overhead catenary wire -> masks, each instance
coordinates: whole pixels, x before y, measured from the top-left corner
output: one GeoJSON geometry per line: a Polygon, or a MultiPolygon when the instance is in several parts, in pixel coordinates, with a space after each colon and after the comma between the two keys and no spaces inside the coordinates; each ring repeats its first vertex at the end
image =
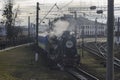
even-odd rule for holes
{"type": "Polygon", "coordinates": [[[40,23],[43,21],[52,10],[56,5],[56,2],[47,13],[41,20],[40,23]]]}
{"type": "MultiPolygon", "coordinates": [[[[66,4],[62,7],[60,8],[57,4],[56,2],[47,13],[41,20],[40,23],[49,15],[50,15],[50,12],[60,12],[61,14],[65,14],[62,12],[67,12],[69,10],[61,10],[68,6],[74,1],[72,0],[70,2],[66,4]],[[55,11],[53,10],[54,6],[55,7],[59,10],[55,11]]],[[[91,15],[85,13],[90,11],[88,11],[84,10],[87,12],[83,12],[79,11],[81,12],[77,11],[78,13],[82,13],[88,16],[89,16],[91,15]]],[[[107,11],[107,7],[104,6],[103,9],[103,11],[107,11]]],[[[101,7],[99,4],[97,8],[98,10],[102,8],[101,7]]],[[[119,10],[120,8],[119,7],[115,7],[115,9],[119,10]]],[[[93,13],[95,13],[94,10],[93,13]]],[[[88,6],[87,8],[89,8],[88,6]]],[[[83,9],[82,11],[84,11],[83,9]]],[[[45,12],[46,12],[46,11],[45,10],[45,12]]],[[[51,13],[51,15],[52,15],[52,14],[51,13]]],[[[57,15],[57,14],[56,13],[56,15],[57,15]]],[[[101,15],[101,17],[102,17],[102,16],[101,15]]]]}
{"type": "Polygon", "coordinates": [[[70,2],[63,6],[64,7],[59,8],[59,10],[61,10],[66,7],[70,5],[73,1],[73,0],[70,1],[70,2]]]}
{"type": "Polygon", "coordinates": [[[55,12],[57,12],[60,11],[63,15],[63,13],[62,9],[66,7],[74,1],[72,0],[71,1],[62,7],[60,9],[57,4],[56,2],[47,13],[41,20],[40,23],[44,20],[53,9],[55,7],[59,10],[55,12]]]}

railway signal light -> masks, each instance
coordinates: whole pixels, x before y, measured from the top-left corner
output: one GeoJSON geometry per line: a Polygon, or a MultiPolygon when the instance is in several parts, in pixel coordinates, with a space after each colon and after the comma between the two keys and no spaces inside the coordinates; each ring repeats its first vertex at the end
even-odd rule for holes
{"type": "Polygon", "coordinates": [[[102,14],[103,12],[103,10],[97,10],[96,14],[97,13],[98,14],[102,14]]]}
{"type": "Polygon", "coordinates": [[[90,10],[95,10],[96,8],[96,6],[92,6],[91,5],[90,10]]]}

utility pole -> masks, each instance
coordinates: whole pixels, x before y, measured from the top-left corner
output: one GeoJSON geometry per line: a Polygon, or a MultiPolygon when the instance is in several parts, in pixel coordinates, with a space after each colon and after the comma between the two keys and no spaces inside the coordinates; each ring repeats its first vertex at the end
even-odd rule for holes
{"type": "Polygon", "coordinates": [[[114,56],[113,53],[113,34],[114,26],[113,28],[114,24],[114,0],[108,0],[108,10],[107,15],[108,13],[107,24],[107,30],[108,28],[107,35],[107,48],[108,46],[107,51],[107,69],[106,80],[114,80],[114,66],[113,59],[114,61],[113,56],[114,56]]]}
{"type": "Polygon", "coordinates": [[[95,44],[97,41],[97,17],[95,20],[95,44]]]}
{"type": "Polygon", "coordinates": [[[118,17],[118,25],[116,33],[117,40],[119,43],[119,35],[120,29],[119,31],[120,27],[120,17],[118,17]]]}
{"type": "Polygon", "coordinates": [[[51,22],[49,18],[49,27],[48,32],[50,33],[51,28],[52,26],[51,27],[51,22]]]}
{"type": "MultiPolygon", "coordinates": [[[[75,37],[77,37],[77,25],[75,25],[75,37]]],[[[76,24],[77,22],[77,15],[76,11],[74,12],[75,18],[76,24]]]]}
{"type": "Polygon", "coordinates": [[[30,26],[31,28],[30,21],[30,16],[28,16],[28,37],[30,37],[30,26]]]}
{"type": "MultiPolygon", "coordinates": [[[[69,12],[72,13],[74,14],[74,17],[77,24],[77,12],[75,11],[73,12],[69,12]]],[[[75,24],[75,37],[77,37],[77,26],[75,24]]]]}
{"type": "Polygon", "coordinates": [[[82,26],[82,55],[80,56],[84,57],[84,49],[83,51],[84,43],[84,26],[82,26]]]}
{"type": "Polygon", "coordinates": [[[40,10],[39,6],[39,2],[37,2],[36,13],[36,44],[38,47],[38,35],[39,27],[38,29],[39,25],[39,10],[40,10]]]}

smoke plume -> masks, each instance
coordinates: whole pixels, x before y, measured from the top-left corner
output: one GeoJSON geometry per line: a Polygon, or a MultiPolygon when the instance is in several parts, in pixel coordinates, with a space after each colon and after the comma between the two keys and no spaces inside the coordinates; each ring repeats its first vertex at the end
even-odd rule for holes
{"type": "Polygon", "coordinates": [[[53,34],[57,36],[59,36],[63,34],[63,32],[67,30],[69,26],[69,22],[64,20],[58,20],[58,21],[54,23],[53,30],[51,33],[52,36],[53,34]]]}

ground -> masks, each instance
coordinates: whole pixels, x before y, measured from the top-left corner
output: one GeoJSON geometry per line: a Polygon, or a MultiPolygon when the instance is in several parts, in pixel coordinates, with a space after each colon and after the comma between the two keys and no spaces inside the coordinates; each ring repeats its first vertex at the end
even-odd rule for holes
{"type": "MultiPolygon", "coordinates": [[[[101,80],[105,80],[106,78],[106,67],[105,62],[107,61],[100,59],[102,58],[99,58],[96,56],[90,53],[87,53],[85,50],[83,54],[84,56],[85,57],[81,57],[81,68],[89,73],[93,75],[99,79],[101,80]]],[[[119,69],[115,69],[114,73],[116,73],[114,75],[115,79],[113,80],[119,80],[120,78],[120,70],[119,69]]]]}
{"type": "MultiPolygon", "coordinates": [[[[3,52],[0,52],[0,80],[74,80],[73,77],[72,77],[68,74],[62,71],[56,70],[52,70],[45,65],[47,63],[43,61],[42,57],[40,57],[38,62],[35,62],[34,59],[34,55],[35,51],[34,53],[33,47],[29,46],[25,46],[23,47],[18,48],[3,52]]],[[[91,54],[84,51],[84,57],[82,57],[80,66],[86,71],[91,74],[95,76],[101,80],[105,80],[106,71],[106,67],[103,64],[104,61],[103,61],[99,58],[91,54]]],[[[119,80],[120,78],[120,72],[119,70],[115,70],[115,80],[119,80]]]]}
{"type": "Polygon", "coordinates": [[[73,79],[70,75],[65,72],[57,70],[50,70],[52,69],[48,68],[49,67],[43,64],[45,64],[44,60],[43,62],[41,57],[39,60],[39,62],[35,62],[34,59],[34,53],[36,52],[34,52],[32,47],[30,46],[25,46],[23,47],[18,48],[3,52],[0,53],[0,80],[73,80],[73,79]]]}
{"type": "Polygon", "coordinates": [[[118,58],[119,60],[120,58],[120,45],[117,46],[116,44],[114,47],[114,56],[118,58]]]}

